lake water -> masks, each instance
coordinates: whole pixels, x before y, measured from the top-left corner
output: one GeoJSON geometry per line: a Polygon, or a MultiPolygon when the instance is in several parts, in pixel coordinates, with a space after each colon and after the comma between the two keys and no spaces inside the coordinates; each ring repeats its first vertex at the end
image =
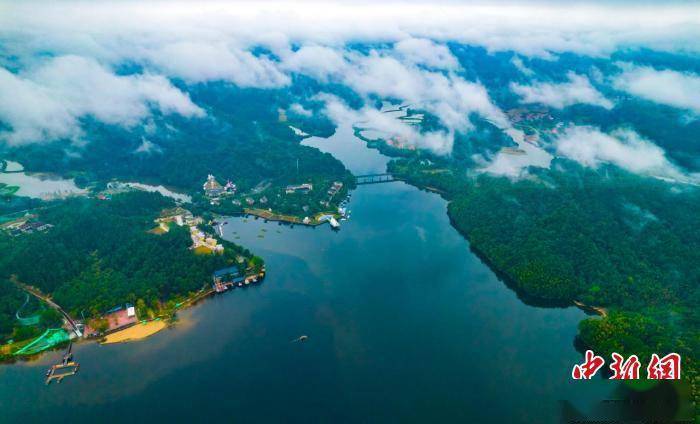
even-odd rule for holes
{"type": "Polygon", "coordinates": [[[77,187],[72,179],[65,179],[55,176],[32,174],[28,174],[16,171],[23,171],[22,165],[16,162],[7,161],[6,173],[0,172],[0,182],[12,186],[18,186],[19,188],[15,195],[37,198],[41,198],[48,199],[78,194],[85,194],[86,191],[77,187]]]}
{"type": "MultiPolygon", "coordinates": [[[[227,239],[243,244],[266,259],[268,275],[263,283],[214,297],[180,314],[181,323],[143,342],[119,345],[81,344],[74,348],[81,372],[58,385],[44,386],[43,375],[47,365],[60,357],[59,351],[44,356],[37,362],[0,367],[0,421],[17,422],[57,421],[64,422],[374,422],[559,423],[578,417],[575,410],[598,410],[603,400],[619,396],[619,386],[600,377],[590,381],[571,381],[572,364],[582,361],[573,344],[578,322],[586,316],[576,308],[538,308],[525,305],[472,253],[466,241],[450,225],[442,198],[398,182],[358,187],[351,197],[352,218],[336,233],[327,228],[289,227],[252,219],[228,219],[223,231],[227,239]],[[309,335],[306,342],[291,342],[302,335],[309,335]]],[[[387,160],[363,148],[345,127],[330,140],[312,139],[305,141],[342,156],[360,148],[363,153],[348,160],[352,171],[373,172],[387,160]]]]}
{"type": "Polygon", "coordinates": [[[184,194],[175,192],[161,185],[152,185],[141,183],[136,183],[131,182],[127,183],[122,183],[129,187],[140,190],[151,192],[157,192],[166,197],[169,197],[176,201],[188,203],[191,202],[191,196],[184,194]]]}

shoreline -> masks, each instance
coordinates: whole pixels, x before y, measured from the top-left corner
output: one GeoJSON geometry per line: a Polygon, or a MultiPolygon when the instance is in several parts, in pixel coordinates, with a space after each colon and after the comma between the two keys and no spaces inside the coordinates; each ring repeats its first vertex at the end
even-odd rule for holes
{"type": "Polygon", "coordinates": [[[158,318],[150,321],[143,321],[124,329],[106,335],[99,343],[103,345],[111,344],[124,343],[143,340],[155,334],[170,326],[163,320],[158,318]]]}
{"type": "Polygon", "coordinates": [[[295,225],[301,225],[311,227],[316,227],[327,223],[327,220],[321,221],[317,219],[318,216],[331,215],[337,219],[341,217],[338,214],[333,212],[324,213],[322,212],[315,215],[307,222],[305,222],[300,218],[296,216],[277,214],[276,213],[261,209],[253,209],[245,208],[242,216],[244,217],[248,215],[274,222],[280,222],[295,225]]]}
{"type": "MultiPolygon", "coordinates": [[[[172,315],[168,316],[160,316],[154,319],[139,322],[126,328],[120,329],[101,337],[83,338],[76,337],[74,332],[64,329],[71,337],[71,342],[75,344],[80,344],[93,342],[104,345],[138,342],[142,341],[174,325],[176,321],[175,318],[177,311],[189,308],[194,306],[211,295],[215,294],[214,290],[210,288],[203,288],[200,292],[196,293],[193,297],[185,299],[177,304],[172,315]]],[[[10,365],[23,362],[30,362],[39,361],[44,357],[46,353],[63,349],[64,345],[61,344],[34,354],[28,355],[16,355],[8,352],[0,361],[0,366],[5,365],[10,365]]],[[[31,343],[33,339],[29,339],[18,343],[26,344],[31,343]]]]}
{"type": "Polygon", "coordinates": [[[608,312],[606,308],[598,306],[587,305],[577,300],[573,300],[573,304],[585,312],[591,312],[605,318],[608,316],[608,312]]]}

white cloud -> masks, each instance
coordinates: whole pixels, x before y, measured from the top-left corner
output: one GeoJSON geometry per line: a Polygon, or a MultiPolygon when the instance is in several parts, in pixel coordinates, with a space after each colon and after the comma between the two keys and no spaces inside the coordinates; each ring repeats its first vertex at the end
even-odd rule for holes
{"type": "Polygon", "coordinates": [[[283,53],[281,67],[285,70],[308,75],[322,82],[327,82],[331,76],[339,77],[347,67],[347,63],[342,53],[335,49],[328,47],[316,45],[309,45],[299,48],[296,52],[283,53]]]}
{"type": "Polygon", "coordinates": [[[511,84],[511,90],[520,96],[522,103],[538,103],[560,109],[576,104],[589,104],[602,107],[606,109],[610,109],[615,105],[592,86],[589,80],[586,76],[578,75],[574,73],[569,73],[568,76],[569,81],[564,83],[550,83],[540,82],[529,85],[511,84]]]}
{"type": "Polygon", "coordinates": [[[612,164],[631,172],[665,178],[684,179],[682,172],[666,158],[665,152],[661,148],[630,130],[618,130],[610,134],[606,134],[595,128],[574,126],[568,128],[555,142],[557,154],[567,157],[585,166],[596,168],[605,163],[612,164]]]}
{"type": "Polygon", "coordinates": [[[20,79],[15,75],[0,67],[0,93],[12,93],[12,95],[0,95],[0,120],[10,125],[13,130],[9,133],[0,133],[1,137],[6,139],[12,144],[27,141],[39,141],[45,139],[72,137],[75,133],[77,128],[76,117],[62,104],[61,100],[56,98],[45,88],[29,80],[20,79]]]}
{"type": "Polygon", "coordinates": [[[290,105],[289,110],[291,112],[294,114],[305,117],[310,117],[314,114],[313,113],[312,111],[305,108],[301,104],[297,103],[293,103],[295,104],[290,105]]]}
{"type": "Polygon", "coordinates": [[[534,71],[527,67],[519,56],[513,56],[511,59],[511,63],[524,75],[528,77],[530,77],[534,75],[534,71]]]}
{"type": "Polygon", "coordinates": [[[394,51],[404,62],[416,65],[422,65],[430,68],[454,70],[460,67],[457,60],[446,46],[437,44],[431,40],[416,38],[409,38],[400,41],[394,45],[394,51]]]}
{"type": "Polygon", "coordinates": [[[368,55],[354,55],[352,61],[352,71],[345,75],[343,82],[362,95],[376,95],[383,98],[395,98],[427,110],[437,116],[445,126],[455,131],[468,131],[471,127],[470,114],[475,113],[494,122],[501,127],[508,127],[508,122],[502,112],[492,103],[486,90],[481,84],[468,81],[452,73],[433,72],[420,69],[415,66],[402,63],[398,59],[373,51],[368,55]]]}
{"type": "Polygon", "coordinates": [[[325,113],[337,124],[344,124],[357,125],[363,128],[370,129],[376,133],[382,134],[383,137],[400,139],[402,143],[406,145],[429,150],[437,154],[443,155],[451,153],[455,134],[451,131],[436,131],[425,133],[421,133],[414,127],[405,123],[392,114],[385,113],[370,107],[365,107],[359,110],[351,109],[337,97],[323,93],[317,98],[325,103],[325,113]]]}
{"type": "Polygon", "coordinates": [[[637,66],[629,64],[620,64],[623,70],[621,74],[614,78],[615,87],[636,96],[659,103],[679,108],[692,110],[696,113],[700,113],[700,75],[689,73],[683,73],[670,70],[662,70],[658,71],[650,67],[637,66]]]}
{"type": "MultiPolygon", "coordinates": [[[[78,118],[88,115],[127,126],[144,118],[150,107],[190,116],[202,113],[185,95],[168,83],[167,77],[178,77],[189,83],[224,80],[242,87],[274,88],[289,85],[291,73],[303,73],[324,82],[330,81],[348,85],[362,96],[396,97],[433,112],[449,130],[443,134],[470,130],[469,114],[476,113],[505,128],[509,124],[480,83],[459,77],[459,64],[444,43],[451,41],[481,46],[491,51],[513,50],[521,56],[548,56],[566,51],[601,56],[622,48],[645,47],[659,50],[700,52],[700,19],[693,4],[660,6],[519,4],[478,5],[455,2],[413,2],[401,5],[340,2],[153,1],[143,2],[12,2],[0,0],[0,44],[5,55],[23,69],[19,75],[0,71],[0,83],[12,90],[22,90],[21,98],[45,99],[25,116],[0,104],[1,119],[13,125],[15,142],[41,138],[74,136],[78,118]],[[47,52],[56,56],[81,55],[106,72],[124,63],[142,65],[144,75],[116,77],[124,92],[115,94],[100,89],[102,77],[90,82],[61,81],[67,92],[34,80],[25,70],[37,68],[47,52]],[[367,54],[347,52],[346,44],[367,42],[385,46],[367,54]],[[92,83],[103,103],[84,95],[92,83]],[[252,54],[253,48],[268,49],[272,54],[252,54]]],[[[582,101],[610,108],[613,104],[598,93],[585,77],[575,76],[566,84],[531,86],[524,96],[561,105],[582,101]]]]}
{"type": "Polygon", "coordinates": [[[13,94],[9,96],[0,96],[0,120],[10,125],[12,130],[3,134],[3,138],[13,144],[51,139],[80,137],[79,118],[90,116],[102,122],[129,127],[135,125],[150,115],[150,109],[157,109],[166,114],[177,114],[189,117],[205,115],[203,111],[191,102],[189,96],[177,89],[165,77],[148,74],[117,76],[91,59],[75,56],[65,56],[52,59],[35,69],[18,75],[0,68],[0,92],[13,94]]]}
{"type": "Polygon", "coordinates": [[[134,150],[134,153],[140,154],[144,154],[148,155],[158,153],[162,153],[161,147],[154,143],[148,140],[144,137],[142,137],[142,142],[137,149],[134,150]]]}
{"type": "Polygon", "coordinates": [[[134,53],[145,44],[162,44],[186,41],[218,44],[235,40],[240,48],[261,44],[273,49],[286,48],[290,43],[330,45],[341,45],[350,41],[397,42],[411,37],[480,45],[491,51],[513,50],[524,55],[544,56],[567,51],[593,55],[606,55],[619,48],[646,47],[658,50],[700,52],[700,17],[695,3],[638,5],[619,3],[586,5],[527,2],[516,4],[505,2],[489,5],[448,1],[436,2],[419,1],[401,4],[390,2],[382,4],[329,1],[260,2],[244,1],[154,1],[145,2],[15,2],[5,1],[0,23],[2,38],[23,39],[21,50],[29,44],[38,51],[50,51],[97,56],[104,60],[134,53]]]}
{"type": "Polygon", "coordinates": [[[203,82],[215,80],[223,80],[230,81],[241,87],[273,88],[287,85],[290,81],[289,77],[281,72],[273,61],[265,57],[257,57],[248,51],[228,46],[224,43],[209,43],[184,41],[179,43],[166,44],[144,53],[143,60],[148,61],[161,71],[171,76],[182,78],[189,82],[203,82]]]}

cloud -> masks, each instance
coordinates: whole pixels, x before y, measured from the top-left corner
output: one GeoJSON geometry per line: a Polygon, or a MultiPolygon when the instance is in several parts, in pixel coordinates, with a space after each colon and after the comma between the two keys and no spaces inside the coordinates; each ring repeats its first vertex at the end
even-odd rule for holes
{"type": "Polygon", "coordinates": [[[429,150],[436,154],[443,155],[451,153],[455,134],[451,131],[433,131],[421,134],[415,127],[397,119],[395,115],[386,113],[370,107],[364,107],[358,110],[352,109],[336,96],[325,94],[317,96],[317,100],[323,101],[325,105],[324,113],[337,124],[355,125],[365,129],[369,129],[387,139],[392,138],[401,140],[403,145],[429,150]]]}
{"type": "Polygon", "coordinates": [[[417,38],[409,38],[400,41],[394,45],[394,52],[406,63],[425,66],[431,68],[453,70],[459,68],[459,64],[457,60],[446,46],[438,44],[430,40],[417,38]]]}
{"type": "Polygon", "coordinates": [[[395,98],[411,104],[415,107],[424,109],[437,116],[444,125],[455,131],[466,131],[471,128],[470,115],[475,113],[494,122],[501,127],[509,126],[508,121],[498,107],[492,103],[486,89],[479,83],[468,81],[455,74],[423,70],[413,65],[403,63],[391,56],[373,50],[367,55],[354,55],[352,61],[352,71],[344,75],[343,82],[363,96],[375,95],[384,98],[395,98]]]}
{"type": "Polygon", "coordinates": [[[101,122],[129,127],[137,124],[150,115],[152,108],[166,114],[177,114],[188,117],[203,116],[204,111],[192,103],[188,95],[175,88],[166,78],[157,75],[145,74],[118,76],[91,59],[75,56],[62,56],[50,60],[35,69],[17,75],[0,67],[0,92],[13,94],[9,96],[0,96],[0,119],[11,127],[11,131],[2,134],[2,138],[13,144],[64,138],[75,139],[81,135],[79,120],[84,117],[91,117],[101,122]]]}
{"type": "Polygon", "coordinates": [[[148,140],[144,137],[142,137],[142,142],[137,149],[135,149],[133,153],[150,155],[151,154],[162,153],[162,150],[160,146],[148,140]]]}
{"type": "Polygon", "coordinates": [[[652,142],[643,138],[633,131],[629,130],[618,130],[610,134],[606,134],[595,128],[591,127],[571,126],[554,143],[557,154],[571,159],[585,166],[596,168],[603,164],[612,164],[631,172],[658,177],[684,180],[685,178],[680,170],[667,159],[664,151],[652,142]]]}
{"type": "Polygon", "coordinates": [[[310,76],[322,82],[327,82],[330,77],[334,77],[339,78],[347,68],[348,64],[345,59],[342,51],[324,46],[314,45],[301,46],[296,52],[282,53],[282,62],[280,67],[285,70],[310,76]]]}
{"type": "MultiPolygon", "coordinates": [[[[677,52],[700,52],[700,18],[693,3],[638,7],[624,4],[566,5],[533,3],[480,5],[470,3],[417,1],[402,5],[341,2],[154,1],[96,2],[68,1],[57,3],[36,1],[14,2],[0,0],[0,44],[1,64],[18,72],[0,71],[0,83],[30,103],[41,101],[41,106],[24,106],[26,114],[11,110],[12,105],[0,105],[0,119],[13,127],[12,142],[76,136],[77,123],[83,115],[126,126],[142,121],[152,108],[188,116],[199,116],[203,113],[186,95],[169,83],[169,78],[183,79],[187,84],[223,80],[242,87],[277,88],[291,84],[293,74],[305,74],[322,82],[343,83],[364,97],[397,98],[425,109],[438,117],[447,130],[429,144],[442,151],[446,135],[471,129],[470,116],[476,113],[504,128],[510,125],[479,82],[466,80],[446,43],[453,42],[482,46],[489,51],[515,51],[513,62],[526,76],[530,70],[522,65],[521,56],[547,57],[565,52],[602,56],[623,48],[646,48],[677,52]],[[96,79],[61,81],[57,88],[31,74],[46,64],[46,57],[81,57],[92,65],[85,70],[96,79]],[[141,66],[144,70],[141,75],[117,76],[110,71],[125,64],[141,66]],[[113,94],[101,88],[108,74],[123,91],[113,94]],[[370,52],[347,49],[350,44],[374,45],[370,52]],[[98,96],[86,96],[92,89],[98,96]]],[[[571,75],[569,83],[517,86],[526,101],[533,99],[558,106],[582,102],[610,108],[613,104],[594,89],[586,77],[571,75]]],[[[78,69],[71,70],[80,79],[78,69]]]]}
{"type": "Polygon", "coordinates": [[[290,78],[279,70],[274,62],[265,56],[257,57],[250,52],[227,45],[221,42],[209,43],[184,41],[162,45],[145,52],[141,55],[141,60],[148,62],[160,71],[172,77],[181,78],[189,82],[201,82],[221,80],[230,81],[241,87],[274,88],[290,84],[290,78]]]}
{"type": "Polygon", "coordinates": [[[291,113],[304,117],[309,117],[313,116],[313,111],[307,109],[302,105],[298,103],[295,103],[290,105],[289,110],[291,113]]]}
{"type": "Polygon", "coordinates": [[[513,56],[511,59],[511,63],[525,76],[530,77],[534,75],[534,71],[526,66],[523,62],[522,59],[518,56],[513,56]]]}
{"type": "Polygon", "coordinates": [[[0,96],[0,119],[12,127],[12,131],[0,133],[1,137],[7,140],[12,144],[16,144],[27,141],[39,141],[44,139],[65,138],[71,137],[75,134],[77,126],[76,117],[62,104],[61,100],[56,98],[42,86],[29,80],[24,80],[0,67],[0,93],[12,93],[12,96],[6,95],[0,96]]]}
{"type": "Polygon", "coordinates": [[[700,114],[700,75],[689,73],[683,73],[670,70],[655,70],[654,68],[623,63],[619,65],[624,71],[613,79],[614,87],[630,94],[655,102],[678,108],[691,110],[700,114]]]}
{"type": "MultiPolygon", "coordinates": [[[[429,112],[437,117],[448,130],[427,134],[420,134],[411,126],[373,108],[363,108],[360,112],[352,111],[355,120],[372,122],[371,127],[385,133],[388,137],[395,136],[401,137],[409,145],[427,148],[439,154],[450,153],[453,142],[452,137],[456,131],[466,132],[472,128],[471,115],[476,114],[490,120],[504,129],[510,125],[502,112],[491,100],[485,87],[477,82],[467,81],[456,73],[434,68],[458,66],[456,60],[445,46],[423,40],[412,40],[407,44],[402,44],[389,48],[372,49],[365,53],[334,48],[314,46],[303,46],[296,51],[281,54],[281,68],[307,74],[325,82],[333,82],[347,86],[370,103],[371,98],[392,99],[429,112]],[[421,46],[436,49],[435,53],[426,52],[419,54],[414,50],[421,46]]],[[[327,110],[327,114],[332,117],[351,114],[344,105],[342,114],[327,110]]],[[[338,106],[337,102],[328,102],[327,107],[338,106]]]]}
{"type": "Polygon", "coordinates": [[[606,109],[610,109],[615,105],[593,87],[587,77],[573,73],[569,73],[568,76],[569,81],[564,83],[550,83],[540,82],[530,85],[511,84],[511,90],[520,96],[522,103],[538,103],[560,109],[576,104],[589,104],[602,107],[606,109]]]}
{"type": "Polygon", "coordinates": [[[156,45],[186,41],[209,44],[220,44],[236,40],[237,48],[244,49],[261,44],[275,50],[294,44],[342,45],[346,43],[367,41],[396,42],[411,38],[428,39],[441,42],[450,41],[482,46],[491,51],[516,51],[522,55],[547,57],[553,53],[570,52],[599,56],[609,54],[620,48],[648,47],[655,50],[700,52],[700,17],[694,2],[635,5],[614,2],[591,4],[559,4],[536,2],[478,4],[449,1],[435,2],[419,1],[401,4],[390,2],[382,4],[333,1],[258,2],[246,1],[154,1],[145,2],[132,1],[120,2],[5,2],[0,19],[0,37],[7,41],[23,39],[18,47],[23,51],[29,44],[37,51],[52,51],[62,54],[78,54],[94,56],[104,60],[138,53],[145,44],[156,45]]]}

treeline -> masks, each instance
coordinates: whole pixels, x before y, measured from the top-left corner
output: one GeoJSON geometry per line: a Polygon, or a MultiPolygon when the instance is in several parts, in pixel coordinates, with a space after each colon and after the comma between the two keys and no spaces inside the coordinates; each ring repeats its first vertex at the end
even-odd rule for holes
{"type": "MultiPolygon", "coordinates": [[[[162,209],[173,206],[171,201],[158,194],[142,192],[131,192],[118,195],[108,201],[84,198],[74,198],[41,212],[39,219],[55,226],[45,232],[23,235],[12,238],[4,236],[0,239],[0,277],[7,281],[13,276],[20,282],[34,286],[48,294],[52,294],[55,301],[75,316],[96,317],[109,309],[127,302],[145,304],[156,309],[159,302],[179,297],[198,290],[210,282],[213,270],[231,265],[244,266],[236,261],[236,255],[251,258],[250,252],[231,243],[224,242],[225,252],[221,255],[196,255],[189,249],[191,242],[187,228],[174,226],[166,234],[156,235],[147,231],[155,226],[153,221],[162,209]]],[[[16,290],[5,287],[0,302],[11,302],[10,311],[16,303],[16,290]]]]}
{"type": "Polygon", "coordinates": [[[293,101],[292,95],[284,90],[242,89],[223,84],[208,84],[189,88],[194,101],[206,109],[206,118],[189,119],[173,116],[155,116],[148,126],[127,129],[103,124],[87,119],[82,123],[90,143],[77,147],[66,141],[56,141],[39,146],[29,145],[7,148],[7,155],[21,162],[28,171],[41,172],[52,172],[76,178],[76,182],[81,185],[118,179],[164,185],[192,193],[200,192],[208,174],[213,174],[222,182],[231,179],[242,190],[248,190],[264,180],[269,180],[277,187],[320,178],[326,181],[341,180],[350,176],[342,163],[330,155],[300,144],[300,139],[289,127],[289,123],[326,135],[333,134],[333,125],[323,116],[303,116],[290,113],[286,121],[278,110],[288,108],[293,101]]]}
{"type": "Polygon", "coordinates": [[[700,192],[694,187],[673,184],[629,174],[610,168],[607,176],[559,160],[552,168],[560,171],[538,171],[532,178],[516,181],[486,175],[470,178],[456,169],[439,169],[408,160],[401,160],[390,163],[390,170],[418,186],[430,186],[442,190],[450,201],[448,211],[454,226],[467,237],[472,247],[527,301],[571,304],[574,300],[608,308],[611,312],[607,318],[582,321],[579,336],[584,345],[595,348],[606,354],[614,352],[643,355],[676,351],[684,355],[687,364],[692,364],[700,346],[700,314],[695,307],[700,299],[700,217],[700,192]]]}

